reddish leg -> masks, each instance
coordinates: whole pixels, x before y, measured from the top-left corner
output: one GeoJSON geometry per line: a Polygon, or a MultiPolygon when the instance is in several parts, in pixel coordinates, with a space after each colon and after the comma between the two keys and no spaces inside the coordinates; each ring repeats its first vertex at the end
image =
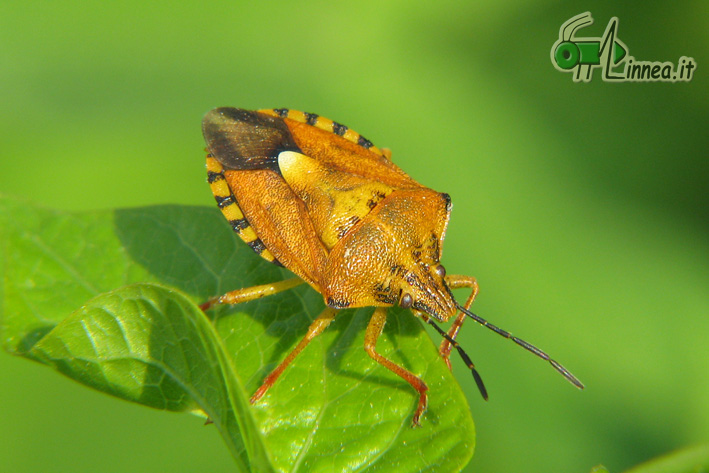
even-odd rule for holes
{"type": "Polygon", "coordinates": [[[263,383],[249,400],[252,404],[258,401],[275,382],[283,372],[303,349],[309,344],[311,340],[321,333],[332,321],[335,317],[336,310],[328,307],[313,321],[304,337],[292,351],[288,355],[265,379],[263,383]]]}
{"type": "MultiPolygon", "coordinates": [[[[479,291],[479,287],[474,277],[459,275],[450,275],[445,278],[447,284],[450,289],[471,288],[471,293],[464,306],[465,309],[469,309],[476,297],[479,291]]],[[[448,335],[455,340],[459,331],[467,317],[462,311],[458,313],[449,330],[448,335]]],[[[439,353],[451,370],[450,353],[452,348],[451,343],[445,339],[440,343],[439,353]]]]}
{"type": "Polygon", "coordinates": [[[419,393],[419,400],[417,408],[414,414],[412,422],[414,426],[420,425],[420,418],[427,406],[427,394],[428,387],[422,380],[410,372],[384,357],[376,352],[376,344],[378,339],[382,333],[386,320],[387,312],[387,308],[376,308],[366,330],[364,347],[369,356],[379,363],[405,380],[419,393]]]}

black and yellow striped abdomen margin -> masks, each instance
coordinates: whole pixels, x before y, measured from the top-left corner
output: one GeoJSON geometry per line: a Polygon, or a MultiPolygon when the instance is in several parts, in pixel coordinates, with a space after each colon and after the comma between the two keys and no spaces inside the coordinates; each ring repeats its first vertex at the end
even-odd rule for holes
{"type": "Polygon", "coordinates": [[[209,184],[218,206],[222,213],[233,229],[246,244],[262,257],[268,261],[281,266],[283,266],[265,246],[245,217],[235,198],[234,194],[224,176],[224,167],[211,154],[207,154],[206,163],[209,184]]]}
{"type": "Polygon", "coordinates": [[[316,114],[283,108],[275,109],[262,109],[257,112],[277,117],[290,119],[300,123],[303,123],[334,134],[343,138],[381,156],[387,156],[380,149],[373,145],[373,143],[355,131],[346,126],[316,114]]]}

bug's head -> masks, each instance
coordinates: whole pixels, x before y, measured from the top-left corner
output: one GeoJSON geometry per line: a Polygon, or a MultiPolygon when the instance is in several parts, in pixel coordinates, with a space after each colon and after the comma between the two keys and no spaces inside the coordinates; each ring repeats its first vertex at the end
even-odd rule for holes
{"type": "Polygon", "coordinates": [[[431,264],[413,264],[408,272],[398,284],[400,296],[397,304],[404,308],[409,308],[423,312],[440,321],[446,321],[455,315],[457,308],[456,303],[445,282],[445,268],[438,262],[431,264]]]}
{"type": "Polygon", "coordinates": [[[440,261],[443,241],[451,207],[449,196],[425,188],[408,191],[396,191],[385,198],[334,247],[323,275],[324,286],[322,291],[328,305],[335,308],[396,305],[421,311],[440,321],[446,321],[456,313],[456,304],[445,282],[445,270],[440,261]]]}

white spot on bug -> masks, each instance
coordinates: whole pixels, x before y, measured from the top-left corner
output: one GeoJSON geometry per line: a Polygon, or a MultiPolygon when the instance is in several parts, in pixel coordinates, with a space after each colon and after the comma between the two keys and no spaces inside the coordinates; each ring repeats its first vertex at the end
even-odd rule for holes
{"type": "Polygon", "coordinates": [[[283,151],[278,156],[278,165],[282,172],[286,172],[295,165],[298,161],[301,154],[293,151],[283,151]]]}

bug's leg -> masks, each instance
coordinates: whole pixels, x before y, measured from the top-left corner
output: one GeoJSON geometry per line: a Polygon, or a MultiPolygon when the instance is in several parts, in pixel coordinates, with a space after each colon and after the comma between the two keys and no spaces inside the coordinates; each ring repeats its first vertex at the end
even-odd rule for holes
{"type": "Polygon", "coordinates": [[[421,425],[419,421],[422,414],[426,409],[427,405],[427,394],[428,387],[423,381],[412,373],[376,352],[376,344],[378,339],[382,333],[386,320],[387,312],[387,308],[376,308],[366,330],[364,347],[369,356],[379,363],[405,380],[419,393],[419,400],[417,408],[414,414],[412,422],[414,426],[421,425]]]}
{"type": "MultiPolygon", "coordinates": [[[[476,297],[479,291],[479,287],[474,277],[459,275],[450,275],[445,277],[446,283],[450,289],[471,288],[471,293],[464,305],[465,309],[469,309],[476,297]]],[[[463,312],[459,312],[448,331],[448,335],[455,340],[460,329],[467,317],[463,312]]],[[[441,356],[445,361],[450,370],[451,364],[449,359],[452,346],[448,340],[444,339],[441,343],[439,348],[439,352],[441,356]]]]}
{"type": "Polygon", "coordinates": [[[328,307],[312,322],[305,336],[291,352],[287,356],[265,379],[262,385],[259,387],[250,400],[252,404],[258,401],[275,382],[278,378],[296,357],[309,343],[314,338],[322,332],[335,318],[336,310],[328,307]]]}
{"type": "Polygon", "coordinates": [[[290,289],[305,282],[301,279],[297,277],[273,283],[249,287],[229,292],[221,296],[210,299],[206,302],[200,305],[200,308],[205,311],[215,305],[224,304],[236,304],[249,301],[268,296],[290,289]]]}

